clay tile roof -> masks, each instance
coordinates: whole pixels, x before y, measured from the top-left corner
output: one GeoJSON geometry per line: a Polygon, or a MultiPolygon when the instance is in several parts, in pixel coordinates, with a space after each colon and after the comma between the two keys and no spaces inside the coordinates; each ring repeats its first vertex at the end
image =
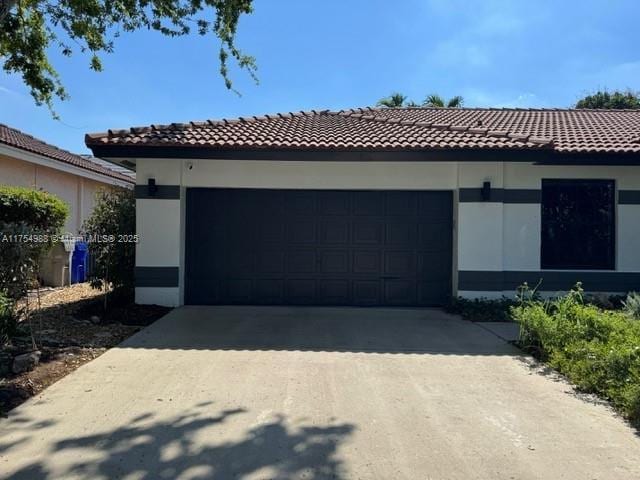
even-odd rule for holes
{"type": "Polygon", "coordinates": [[[375,108],[367,107],[334,112],[329,110],[285,113],[218,121],[194,122],[169,126],[154,125],[146,129],[110,130],[106,133],[86,136],[87,146],[201,146],[224,149],[281,149],[382,150],[475,149],[545,149],[568,153],[582,152],[601,153],[640,153],[640,110],[503,109],[475,108],[375,108]]]}
{"type": "MultiPolygon", "coordinates": [[[[130,176],[118,172],[80,156],[54,146],[16,129],[0,123],[0,144],[2,144],[68,164],[81,168],[132,184],[136,181],[130,176]]],[[[145,127],[135,135],[144,135],[146,131],[151,131],[150,127],[145,127]]],[[[120,130],[121,134],[129,134],[131,130],[120,130]]],[[[97,140],[102,137],[95,137],[90,134],[85,138],[94,138],[97,140]]]]}

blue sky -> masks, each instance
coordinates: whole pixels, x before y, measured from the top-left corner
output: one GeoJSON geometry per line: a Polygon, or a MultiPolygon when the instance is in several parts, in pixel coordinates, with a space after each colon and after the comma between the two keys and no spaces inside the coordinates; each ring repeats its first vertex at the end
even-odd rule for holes
{"type": "Polygon", "coordinates": [[[522,107],[568,107],[586,93],[599,88],[640,90],[640,31],[637,27],[640,7],[638,0],[510,0],[412,0],[255,0],[255,13],[240,20],[238,43],[245,52],[258,58],[260,84],[256,86],[244,72],[231,71],[241,97],[225,89],[218,72],[216,39],[193,36],[173,40],[148,31],[125,35],[117,40],[115,53],[103,57],[104,71],[98,74],[88,69],[89,58],[79,53],[69,59],[52,52],[52,58],[72,98],[56,105],[62,121],[54,121],[45,108],[36,107],[19,77],[0,74],[0,121],[74,152],[86,152],[84,133],[131,126],[311,109],[336,109],[371,105],[393,91],[400,91],[419,102],[432,92],[445,96],[462,95],[467,106],[522,107]]]}

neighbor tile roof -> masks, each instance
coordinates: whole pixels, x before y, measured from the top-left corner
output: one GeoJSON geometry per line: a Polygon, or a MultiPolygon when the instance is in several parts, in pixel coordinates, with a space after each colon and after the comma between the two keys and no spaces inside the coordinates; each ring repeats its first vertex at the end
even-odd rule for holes
{"type": "Polygon", "coordinates": [[[135,180],[128,176],[110,169],[86,159],[80,156],[54,146],[16,129],[0,123],[0,144],[6,145],[35,154],[41,155],[48,158],[88,170],[126,182],[134,184],[135,180]]]}
{"type": "Polygon", "coordinates": [[[546,149],[561,152],[640,152],[640,110],[493,109],[448,108],[366,108],[338,111],[315,111],[177,124],[146,126],[86,135],[87,146],[153,146],[210,147],[224,149],[287,149],[380,150],[469,149],[546,149]]]}

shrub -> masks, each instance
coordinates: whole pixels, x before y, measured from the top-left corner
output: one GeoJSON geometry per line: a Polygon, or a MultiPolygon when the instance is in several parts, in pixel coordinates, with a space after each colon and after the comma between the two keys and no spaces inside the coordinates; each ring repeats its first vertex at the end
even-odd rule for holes
{"type": "Polygon", "coordinates": [[[17,328],[17,320],[14,308],[14,301],[7,296],[4,292],[0,292],[0,346],[5,345],[15,335],[17,328]]]}
{"type": "Polygon", "coordinates": [[[522,347],[537,355],[566,376],[581,390],[598,394],[607,399],[633,422],[640,425],[640,322],[631,320],[624,312],[603,310],[594,305],[585,303],[582,290],[578,285],[566,295],[550,301],[529,300],[511,309],[511,314],[521,327],[520,343],[522,347]]]}
{"type": "Polygon", "coordinates": [[[52,234],[59,233],[69,213],[68,205],[56,196],[43,191],[22,187],[0,186],[0,223],[10,224],[25,223],[32,227],[52,234]]]}
{"type": "Polygon", "coordinates": [[[39,258],[51,245],[51,235],[60,233],[68,213],[68,206],[60,199],[48,193],[28,188],[0,186],[0,259],[0,288],[10,299],[17,299],[23,296],[35,279],[39,258]]]}
{"type": "Polygon", "coordinates": [[[516,304],[516,301],[505,297],[501,299],[488,299],[484,298],[476,299],[467,299],[460,297],[450,299],[452,300],[445,306],[445,310],[449,313],[457,314],[468,320],[480,322],[505,322],[512,321],[510,314],[510,308],[516,304]]]}
{"type": "Polygon", "coordinates": [[[636,292],[630,292],[627,297],[622,303],[625,313],[630,317],[637,320],[640,320],[640,295],[636,292]]]}
{"type": "Polygon", "coordinates": [[[96,202],[93,212],[85,222],[83,228],[87,235],[100,237],[101,241],[89,241],[89,253],[93,258],[95,267],[90,280],[93,288],[101,288],[109,286],[126,294],[132,294],[134,285],[135,243],[130,241],[135,232],[135,201],[133,191],[123,189],[101,190],[97,193],[96,202]]]}

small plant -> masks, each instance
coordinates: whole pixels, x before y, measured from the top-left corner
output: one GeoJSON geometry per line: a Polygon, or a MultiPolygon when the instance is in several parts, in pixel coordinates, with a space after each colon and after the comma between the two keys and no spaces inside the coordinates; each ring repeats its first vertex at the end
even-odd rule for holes
{"type": "Polygon", "coordinates": [[[96,196],[96,202],[93,212],[85,222],[83,228],[87,235],[108,240],[102,241],[89,242],[89,254],[94,258],[95,268],[90,279],[91,285],[95,288],[102,288],[107,292],[110,288],[114,293],[118,290],[118,295],[132,296],[134,284],[135,242],[128,240],[133,240],[135,232],[135,200],[133,191],[122,189],[114,190],[100,190],[96,196]],[[127,241],[118,241],[123,238],[127,241]]]}
{"type": "Polygon", "coordinates": [[[512,321],[510,314],[510,308],[518,303],[514,300],[504,297],[500,299],[488,299],[484,298],[476,299],[467,299],[460,297],[452,298],[448,305],[445,306],[445,311],[462,316],[464,319],[477,322],[507,322],[512,321]]]}
{"type": "Polygon", "coordinates": [[[640,295],[636,292],[630,292],[627,296],[626,300],[622,302],[624,312],[631,318],[636,320],[640,320],[640,295]]]}
{"type": "Polygon", "coordinates": [[[14,307],[14,301],[7,296],[4,292],[0,292],[0,346],[6,345],[15,334],[17,329],[17,320],[14,307]]]}

